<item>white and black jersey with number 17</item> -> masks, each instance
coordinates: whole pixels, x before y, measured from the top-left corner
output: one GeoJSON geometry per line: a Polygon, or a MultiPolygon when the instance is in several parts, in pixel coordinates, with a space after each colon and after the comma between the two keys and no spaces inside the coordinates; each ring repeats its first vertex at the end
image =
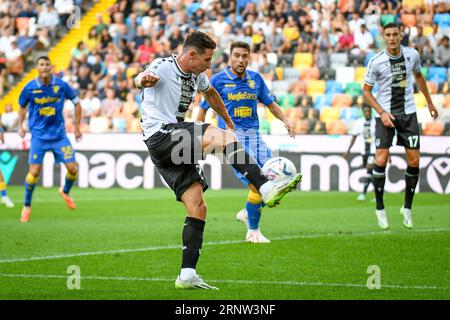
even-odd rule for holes
{"type": "Polygon", "coordinates": [[[416,108],[413,96],[414,91],[412,82],[413,74],[421,71],[421,66],[419,53],[415,49],[407,47],[401,47],[400,53],[397,57],[389,54],[386,49],[374,56],[369,62],[365,79],[365,83],[371,86],[378,85],[378,92],[376,96],[376,100],[384,110],[394,115],[406,115],[416,113],[416,108]]]}

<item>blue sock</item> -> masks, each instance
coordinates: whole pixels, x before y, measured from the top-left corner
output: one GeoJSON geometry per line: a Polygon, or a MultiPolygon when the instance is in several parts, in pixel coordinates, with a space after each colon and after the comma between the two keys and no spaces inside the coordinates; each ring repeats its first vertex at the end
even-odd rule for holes
{"type": "Polygon", "coordinates": [[[24,186],[25,188],[25,196],[24,205],[27,206],[31,206],[31,202],[33,193],[36,185],[37,179],[38,178],[32,175],[33,174],[28,173],[28,174],[26,177],[24,186]]]}
{"type": "Polygon", "coordinates": [[[68,173],[67,174],[65,178],[65,182],[64,186],[63,191],[65,194],[69,194],[70,191],[77,177],[77,174],[73,175],[72,175],[68,173]]]}
{"type": "Polygon", "coordinates": [[[246,203],[246,209],[248,213],[248,224],[249,229],[254,230],[258,229],[259,227],[259,222],[261,218],[261,213],[260,211],[261,203],[256,204],[250,203],[248,200],[246,203]]]}
{"type": "Polygon", "coordinates": [[[4,197],[7,195],[6,189],[5,189],[1,191],[1,196],[4,197]]]}

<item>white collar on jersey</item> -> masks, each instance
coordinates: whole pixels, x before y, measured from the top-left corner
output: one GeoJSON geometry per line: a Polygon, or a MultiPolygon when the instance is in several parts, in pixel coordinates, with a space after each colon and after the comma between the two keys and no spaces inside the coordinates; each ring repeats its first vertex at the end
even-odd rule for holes
{"type": "Polygon", "coordinates": [[[403,49],[401,45],[400,48],[400,53],[396,56],[391,55],[388,51],[386,47],[385,50],[385,52],[389,58],[393,59],[397,59],[401,57],[403,54],[403,49]]]}

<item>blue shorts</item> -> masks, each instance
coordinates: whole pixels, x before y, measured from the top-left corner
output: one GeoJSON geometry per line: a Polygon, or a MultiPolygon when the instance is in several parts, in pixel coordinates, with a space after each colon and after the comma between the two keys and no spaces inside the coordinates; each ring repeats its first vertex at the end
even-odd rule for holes
{"type": "MultiPolygon", "coordinates": [[[[264,164],[264,163],[272,157],[272,153],[271,151],[261,137],[258,131],[250,129],[245,131],[241,129],[236,129],[235,133],[239,142],[243,145],[246,152],[250,154],[257,162],[257,163],[261,168],[264,164]]],[[[246,178],[243,175],[233,168],[233,170],[238,179],[246,186],[251,182],[246,178]]]]}
{"type": "Polygon", "coordinates": [[[75,162],[75,151],[66,135],[64,137],[58,140],[41,140],[38,138],[33,138],[32,136],[31,142],[29,158],[29,164],[42,164],[44,156],[47,151],[51,151],[53,154],[55,159],[55,163],[61,163],[59,162],[68,163],[75,162]]]}

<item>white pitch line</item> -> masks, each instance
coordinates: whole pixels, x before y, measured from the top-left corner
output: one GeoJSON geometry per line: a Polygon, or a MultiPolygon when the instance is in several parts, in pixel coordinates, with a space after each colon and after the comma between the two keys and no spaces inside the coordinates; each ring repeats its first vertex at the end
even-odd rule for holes
{"type": "MultiPolygon", "coordinates": [[[[12,258],[0,260],[0,264],[5,263],[28,262],[33,261],[51,260],[85,256],[114,254],[121,253],[129,253],[153,251],[172,249],[181,249],[181,244],[177,245],[157,246],[140,248],[120,249],[101,251],[85,252],[60,254],[45,256],[41,256],[22,258],[12,258]]],[[[396,234],[407,235],[413,233],[426,233],[449,232],[450,228],[437,228],[433,229],[418,229],[400,232],[396,231],[374,231],[354,233],[345,232],[339,233],[308,234],[277,237],[270,239],[273,241],[278,241],[298,239],[306,239],[326,237],[345,236],[359,236],[382,235],[389,235],[396,234]]],[[[225,241],[209,242],[204,243],[203,246],[208,246],[228,244],[236,244],[245,243],[245,240],[223,240],[225,241]]]]}
{"type": "MultiPolygon", "coordinates": [[[[208,282],[215,283],[235,284],[262,285],[303,286],[326,287],[346,287],[367,288],[367,285],[363,284],[347,283],[333,283],[315,282],[293,281],[274,281],[260,280],[262,281],[254,280],[208,280],[208,282]]],[[[133,281],[156,282],[170,282],[174,281],[174,278],[170,278],[160,277],[156,278],[136,277],[117,277],[95,276],[80,276],[80,280],[120,281],[133,281]]],[[[441,290],[450,291],[450,287],[423,286],[417,285],[381,284],[381,288],[398,289],[430,290],[441,290]]],[[[67,279],[68,275],[20,274],[0,274],[0,277],[17,278],[55,279],[67,279]]]]}

